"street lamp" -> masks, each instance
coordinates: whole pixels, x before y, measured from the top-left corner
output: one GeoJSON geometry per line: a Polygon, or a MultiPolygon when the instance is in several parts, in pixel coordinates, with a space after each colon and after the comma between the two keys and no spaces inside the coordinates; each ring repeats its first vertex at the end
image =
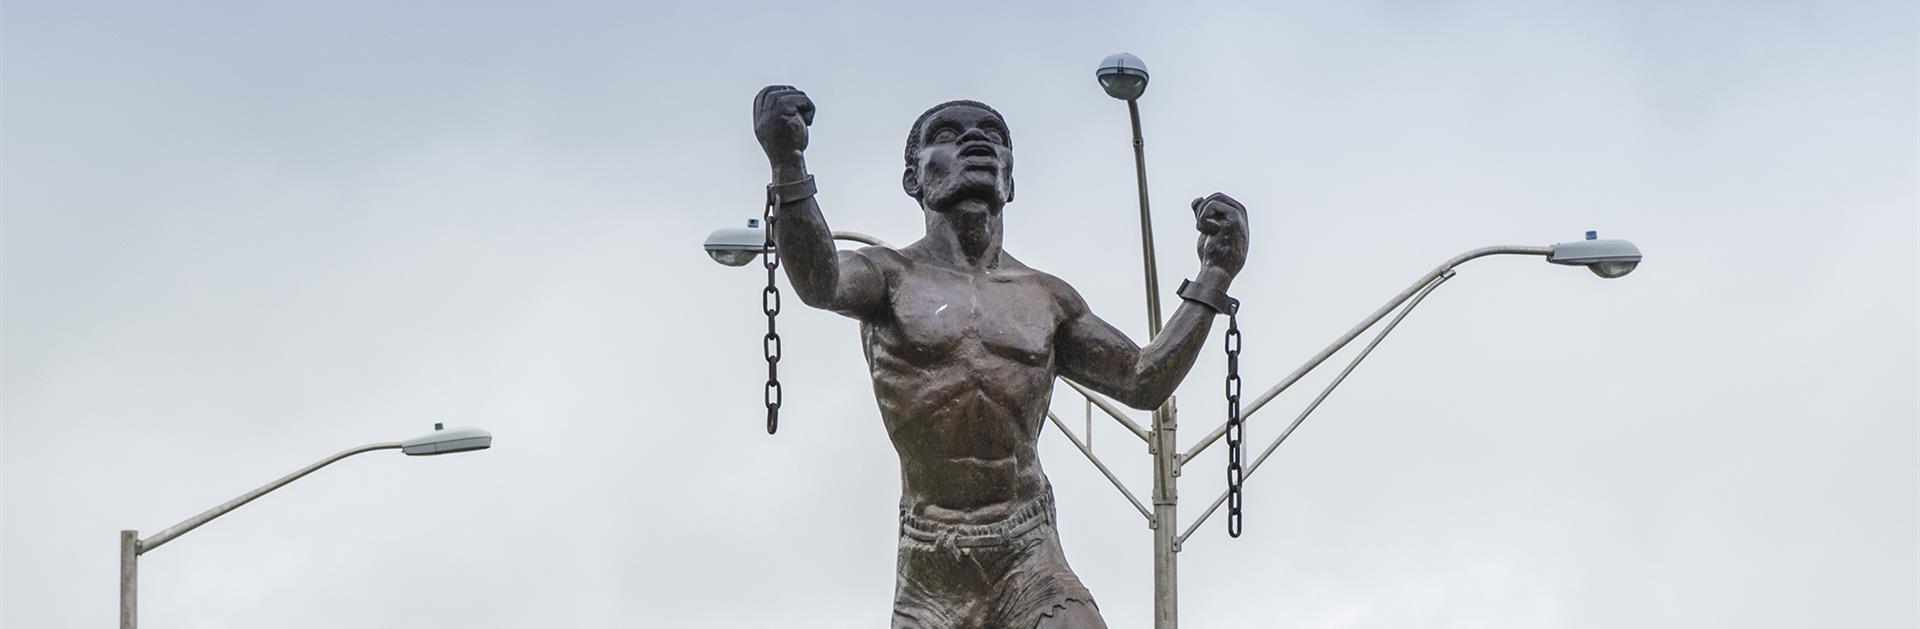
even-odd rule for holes
{"type": "Polygon", "coordinates": [[[1624,276],[1636,268],[1641,259],[1640,251],[1630,241],[1614,239],[1598,239],[1596,231],[1587,231],[1585,240],[1553,245],[1548,255],[1548,261],[1557,264],[1585,266],[1597,276],[1610,279],[1624,276]]]}
{"type": "MultiPolygon", "coordinates": [[[[748,219],[745,228],[721,228],[710,233],[704,244],[704,249],[711,258],[723,265],[733,267],[744,266],[760,255],[766,238],[760,219],[748,219]]],[[[833,239],[854,242],[875,246],[892,247],[885,242],[873,236],[858,232],[835,230],[831,232],[833,239]]]]}
{"type": "Polygon", "coordinates": [[[1108,95],[1120,100],[1131,101],[1138,99],[1143,93],[1150,77],[1143,61],[1133,54],[1123,52],[1110,55],[1104,59],[1096,72],[1096,77],[1108,95]]]}
{"type": "Polygon", "coordinates": [[[491,446],[491,433],[477,428],[463,428],[445,429],[443,424],[436,423],[434,432],[401,442],[386,442],[364,445],[337,453],[188,519],[142,540],[135,529],[120,531],[121,568],[120,593],[120,629],[135,629],[137,625],[137,565],[138,557],[210,521],[329,464],[356,454],[380,450],[399,449],[410,456],[427,456],[486,449],[491,446]]]}
{"type": "Polygon", "coordinates": [[[428,456],[487,449],[491,447],[491,434],[485,430],[469,427],[445,429],[443,424],[435,423],[435,431],[400,443],[403,453],[412,456],[428,456]]]}
{"type": "Polygon", "coordinates": [[[723,228],[713,231],[705,241],[704,248],[708,255],[717,262],[723,265],[733,267],[745,266],[761,253],[765,239],[765,230],[761,227],[759,219],[749,219],[745,228],[723,228]]]}

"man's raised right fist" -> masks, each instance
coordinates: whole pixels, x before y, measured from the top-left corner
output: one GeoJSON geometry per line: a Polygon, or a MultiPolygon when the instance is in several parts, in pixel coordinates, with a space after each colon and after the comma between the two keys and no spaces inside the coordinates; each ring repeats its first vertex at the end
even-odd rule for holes
{"type": "Polygon", "coordinates": [[[808,127],[814,118],[815,106],[804,93],[790,86],[774,85],[765,88],[755,97],[754,116],[755,134],[770,161],[777,166],[788,160],[798,160],[808,145],[808,127]]]}

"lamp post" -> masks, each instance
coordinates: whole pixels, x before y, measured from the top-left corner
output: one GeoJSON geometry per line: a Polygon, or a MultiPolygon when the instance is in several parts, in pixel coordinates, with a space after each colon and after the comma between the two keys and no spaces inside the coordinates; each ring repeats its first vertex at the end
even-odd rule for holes
{"type": "MultiPolygon", "coordinates": [[[[1148,451],[1154,456],[1153,513],[1150,524],[1154,537],[1154,588],[1155,628],[1175,627],[1177,616],[1178,477],[1180,462],[1176,443],[1177,415],[1177,398],[1171,395],[1154,411],[1148,451]]],[[[1127,102],[1131,127],[1141,228],[1149,340],[1157,336],[1162,326],[1157,266],[1151,223],[1149,198],[1144,159],[1144,146],[1138,99],[1144,94],[1149,78],[1144,62],[1130,53],[1122,52],[1107,56],[1096,71],[1096,77],[1108,96],[1127,102]]]]}
{"type": "Polygon", "coordinates": [[[119,625],[122,629],[135,629],[137,625],[137,567],[138,557],[210,521],[314,471],[347,457],[371,451],[397,449],[410,456],[426,456],[485,449],[490,447],[492,438],[489,432],[476,428],[445,429],[443,424],[436,423],[434,432],[405,441],[374,443],[346,450],[307,466],[256,489],[212,508],[142,540],[136,530],[121,530],[120,535],[120,602],[119,625]]]}

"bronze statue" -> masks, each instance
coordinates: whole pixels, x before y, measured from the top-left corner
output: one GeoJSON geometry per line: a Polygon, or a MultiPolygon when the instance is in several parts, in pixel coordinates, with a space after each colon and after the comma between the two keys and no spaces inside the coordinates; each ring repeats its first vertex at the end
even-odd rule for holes
{"type": "Polygon", "coordinates": [[[1201,271],[1180,293],[1184,300],[1156,339],[1143,349],[1095,314],[1065,281],[1023,264],[1002,248],[1002,210],[1014,197],[1010,132],[1000,113],[976,101],[954,101],[935,106],[915,121],[906,142],[902,189],[919,202],[927,221],[925,237],[899,250],[879,246],[838,252],[817,203],[803,157],[815,106],[804,93],[787,85],[762,89],[754,103],[755,133],[771,163],[776,245],[795,292],[806,304],[858,319],[881,416],[900,459],[902,492],[893,627],[920,629],[1105,628],[1091,594],[1069,568],[1057,538],[1053,498],[1036,449],[1055,376],[1069,378],[1137,409],[1159,407],[1188,373],[1227,297],[1225,292],[1245,261],[1248,237],[1245,208],[1219,192],[1194,201],[1201,271]]]}

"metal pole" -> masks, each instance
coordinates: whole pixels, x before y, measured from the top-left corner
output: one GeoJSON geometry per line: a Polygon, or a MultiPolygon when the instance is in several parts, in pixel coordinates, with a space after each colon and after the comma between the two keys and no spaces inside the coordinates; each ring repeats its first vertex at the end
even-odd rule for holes
{"type": "Polygon", "coordinates": [[[1085,437],[1085,442],[1090,452],[1093,445],[1093,428],[1092,413],[1093,407],[1092,400],[1089,398],[1085,400],[1084,410],[1085,412],[1085,427],[1084,431],[1085,437]]]}
{"type": "Polygon", "coordinates": [[[1178,509],[1177,478],[1179,471],[1178,453],[1175,444],[1175,401],[1170,397],[1155,413],[1155,424],[1153,450],[1155,464],[1154,501],[1155,629],[1175,629],[1177,625],[1177,587],[1178,509]]]}
{"type": "Polygon", "coordinates": [[[143,553],[156,548],[220,516],[329,464],[353,455],[372,451],[403,448],[400,442],[386,442],[366,445],[340,452],[285,476],[236,498],[179,523],[160,532],[139,543],[138,553],[143,553]]]}
{"type": "MultiPolygon", "coordinates": [[[[1155,629],[1173,629],[1177,627],[1177,544],[1178,540],[1177,481],[1179,463],[1176,442],[1176,403],[1172,396],[1154,411],[1150,450],[1154,456],[1153,516],[1155,583],[1155,629]]],[[[1150,341],[1160,333],[1162,326],[1157,270],[1144,157],[1144,144],[1137,100],[1128,100],[1140,207],[1142,241],[1150,341]]]]}
{"type": "Polygon", "coordinates": [[[139,550],[139,539],[137,530],[121,530],[120,535],[120,592],[119,625],[120,629],[137,629],[137,565],[139,550]]]}
{"type": "Polygon", "coordinates": [[[1131,123],[1133,148],[1136,159],[1136,170],[1140,210],[1144,266],[1149,324],[1149,340],[1157,336],[1161,330],[1162,322],[1157,279],[1157,266],[1151,224],[1147,182],[1144,161],[1144,148],[1139,109],[1135,100],[1127,100],[1131,123]]]}
{"type": "Polygon", "coordinates": [[[143,541],[135,530],[123,530],[120,537],[121,561],[120,629],[135,629],[137,622],[137,563],[139,555],[159,547],[167,542],[320,468],[347,457],[366,452],[390,449],[400,449],[404,446],[398,442],[383,442],[358,447],[335,454],[161,531],[143,541]]]}

